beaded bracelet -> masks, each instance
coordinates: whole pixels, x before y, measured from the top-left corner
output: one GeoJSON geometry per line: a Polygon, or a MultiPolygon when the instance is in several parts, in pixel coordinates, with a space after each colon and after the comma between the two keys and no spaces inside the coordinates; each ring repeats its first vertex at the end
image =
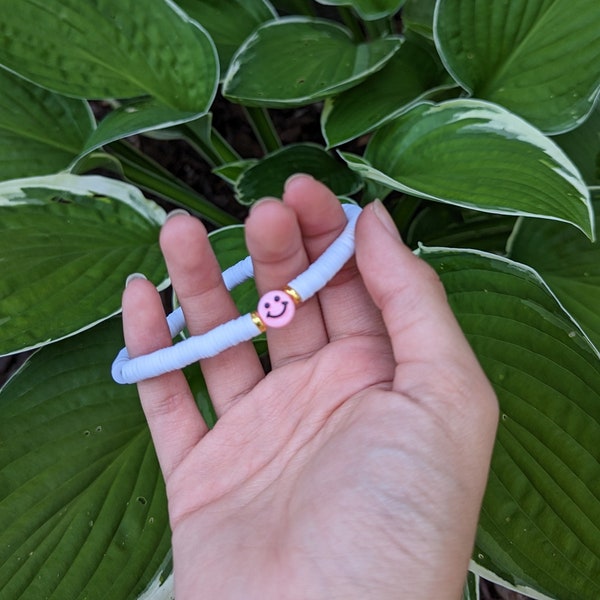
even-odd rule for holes
{"type": "MultiPolygon", "coordinates": [[[[182,368],[197,361],[215,356],[229,348],[251,339],[265,331],[267,327],[279,328],[289,324],[293,318],[297,305],[313,296],[331,280],[354,253],[354,233],[357,219],[361,211],[360,207],[346,203],[343,207],[348,221],[340,236],[301,274],[287,284],[284,289],[269,291],[260,298],[257,310],[226,322],[203,334],[190,337],[174,345],[131,359],[125,347],[119,352],[112,365],[111,375],[118,384],[134,383],[182,368]]],[[[226,287],[229,291],[254,275],[251,257],[246,258],[224,271],[222,275],[226,287]]],[[[181,306],[166,317],[172,338],[177,335],[185,328],[185,320],[181,306]]]]}

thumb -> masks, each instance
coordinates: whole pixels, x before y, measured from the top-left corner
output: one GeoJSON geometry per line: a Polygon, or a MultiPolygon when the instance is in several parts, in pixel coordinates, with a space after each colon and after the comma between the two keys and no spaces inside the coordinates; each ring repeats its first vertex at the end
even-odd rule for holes
{"type": "Polygon", "coordinates": [[[461,359],[469,363],[465,367],[472,368],[473,362],[477,362],[460,328],[448,303],[442,283],[434,270],[408,248],[402,241],[393,221],[379,200],[366,207],[357,223],[356,236],[356,257],[358,268],[369,293],[382,314],[393,347],[396,364],[422,362],[431,364],[454,363],[461,359]]]}

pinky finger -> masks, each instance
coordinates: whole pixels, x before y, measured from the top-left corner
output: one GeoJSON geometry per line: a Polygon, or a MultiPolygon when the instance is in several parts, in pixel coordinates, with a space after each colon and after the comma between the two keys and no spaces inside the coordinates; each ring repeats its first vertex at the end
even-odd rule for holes
{"type": "MultiPolygon", "coordinates": [[[[151,433],[163,474],[166,480],[206,432],[207,428],[195,403],[193,395],[182,372],[176,371],[137,383],[141,402],[151,433]]],[[[129,355],[135,357],[168,346],[172,343],[160,297],[153,285],[144,279],[138,278],[132,280],[127,287],[123,296],[123,324],[125,340],[129,355]]]]}

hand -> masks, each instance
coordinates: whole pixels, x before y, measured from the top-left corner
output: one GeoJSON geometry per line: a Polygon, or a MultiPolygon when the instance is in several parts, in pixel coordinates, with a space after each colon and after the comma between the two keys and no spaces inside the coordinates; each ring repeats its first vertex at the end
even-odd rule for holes
{"type": "MultiPolygon", "coordinates": [[[[402,243],[382,204],[368,205],[356,225],[356,256],[317,297],[300,305],[289,327],[267,331],[272,370],[266,377],[251,343],[241,344],[201,364],[219,420],[208,432],[181,372],[174,372],[137,384],[167,486],[172,526],[176,600],[198,599],[225,600],[460,598],[488,471],[498,414],[495,395],[454,318],[437,275],[402,243]]],[[[279,288],[303,270],[339,235],[346,218],[335,196],[321,184],[303,175],[288,180],[282,202],[268,199],[254,206],[246,224],[247,245],[254,261],[256,282],[260,293],[279,288]]],[[[200,222],[190,216],[178,215],[168,220],[161,233],[161,246],[191,334],[199,334],[237,315],[200,222]]],[[[130,282],[123,299],[125,338],[131,357],[171,344],[159,297],[151,283],[140,279],[130,282]]]]}

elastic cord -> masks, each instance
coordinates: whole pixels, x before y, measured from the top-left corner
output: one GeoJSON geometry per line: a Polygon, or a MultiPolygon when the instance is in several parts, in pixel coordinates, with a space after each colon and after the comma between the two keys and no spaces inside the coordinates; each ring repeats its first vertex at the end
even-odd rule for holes
{"type": "MultiPolygon", "coordinates": [[[[174,345],[131,359],[125,347],[119,352],[112,365],[111,374],[116,383],[125,384],[134,383],[182,368],[197,361],[214,356],[235,345],[250,340],[263,330],[257,323],[257,314],[248,313],[222,324],[203,334],[190,337],[174,345]]],[[[328,283],[351,257],[354,252],[354,234],[356,222],[361,210],[358,206],[351,204],[343,205],[348,222],[341,234],[309,268],[286,285],[292,288],[304,302],[314,295],[328,283]]],[[[251,257],[246,258],[224,271],[223,278],[226,288],[230,290],[253,277],[254,273],[251,257]]],[[[172,338],[177,335],[185,328],[185,320],[181,306],[166,317],[172,338]]]]}

